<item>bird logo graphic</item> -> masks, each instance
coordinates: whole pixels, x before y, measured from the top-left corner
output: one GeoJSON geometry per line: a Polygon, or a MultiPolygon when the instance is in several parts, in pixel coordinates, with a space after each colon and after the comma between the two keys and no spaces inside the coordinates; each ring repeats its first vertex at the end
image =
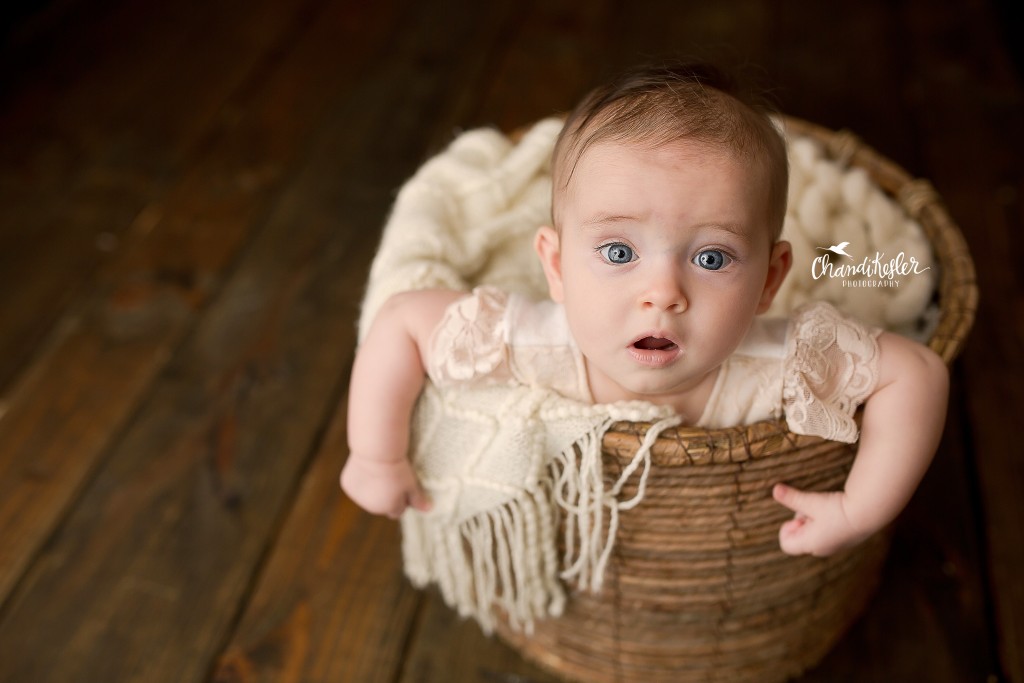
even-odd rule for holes
{"type": "Polygon", "coordinates": [[[847,240],[836,245],[833,245],[827,248],[817,247],[817,249],[831,252],[840,255],[846,256],[852,260],[854,258],[845,251],[846,247],[850,244],[847,240]]]}

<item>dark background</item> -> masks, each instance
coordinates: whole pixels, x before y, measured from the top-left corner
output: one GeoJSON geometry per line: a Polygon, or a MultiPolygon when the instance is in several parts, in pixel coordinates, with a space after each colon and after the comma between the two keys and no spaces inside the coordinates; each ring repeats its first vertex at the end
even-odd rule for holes
{"type": "Polygon", "coordinates": [[[664,57],[702,55],[757,77],[785,112],[859,137],[916,176],[930,178],[963,231],[977,267],[981,299],[975,327],[953,369],[953,392],[944,443],[915,499],[900,520],[880,591],[849,635],[805,681],[1024,681],[1024,477],[1019,432],[1024,414],[1024,279],[1016,256],[1024,212],[1024,111],[1019,2],[872,0],[827,3],[810,0],[421,2],[40,0],[5,5],[0,12],[0,582],[0,682],[18,681],[549,681],[548,676],[446,611],[432,593],[415,593],[401,577],[395,524],[359,513],[339,492],[335,480],[346,453],[343,416],[358,302],[381,227],[397,186],[459,130],[486,124],[509,130],[568,108],[587,88],[628,64],[664,57]]]}

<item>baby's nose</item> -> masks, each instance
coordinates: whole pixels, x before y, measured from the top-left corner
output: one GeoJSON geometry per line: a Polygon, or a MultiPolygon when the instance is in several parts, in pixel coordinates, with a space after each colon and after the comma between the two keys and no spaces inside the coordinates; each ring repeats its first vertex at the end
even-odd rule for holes
{"type": "Polygon", "coordinates": [[[673,268],[667,268],[649,282],[649,286],[645,289],[640,302],[642,308],[677,313],[683,313],[688,307],[687,298],[678,272],[673,268]]]}

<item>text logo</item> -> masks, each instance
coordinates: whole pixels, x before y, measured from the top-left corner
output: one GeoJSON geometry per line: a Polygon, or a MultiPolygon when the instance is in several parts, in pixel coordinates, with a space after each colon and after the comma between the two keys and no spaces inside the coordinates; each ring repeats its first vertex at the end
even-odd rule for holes
{"type": "Polygon", "coordinates": [[[816,247],[826,253],[812,260],[811,275],[814,280],[826,277],[833,279],[841,279],[844,287],[898,287],[900,283],[898,278],[919,274],[931,268],[923,265],[913,256],[908,256],[902,251],[890,258],[883,252],[878,252],[859,261],[847,251],[850,242],[842,242],[828,247],[816,247]]]}

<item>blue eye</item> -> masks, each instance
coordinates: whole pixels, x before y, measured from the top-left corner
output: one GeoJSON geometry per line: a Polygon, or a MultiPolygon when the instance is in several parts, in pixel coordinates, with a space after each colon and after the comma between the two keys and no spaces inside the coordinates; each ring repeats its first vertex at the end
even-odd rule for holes
{"type": "Polygon", "coordinates": [[[713,249],[708,249],[697,254],[697,256],[693,259],[693,263],[704,269],[713,271],[718,270],[725,266],[731,259],[721,251],[713,249]]]}
{"type": "Polygon", "coordinates": [[[625,244],[621,243],[613,243],[602,246],[598,249],[605,260],[613,264],[625,264],[635,260],[635,253],[632,248],[625,244]]]}

